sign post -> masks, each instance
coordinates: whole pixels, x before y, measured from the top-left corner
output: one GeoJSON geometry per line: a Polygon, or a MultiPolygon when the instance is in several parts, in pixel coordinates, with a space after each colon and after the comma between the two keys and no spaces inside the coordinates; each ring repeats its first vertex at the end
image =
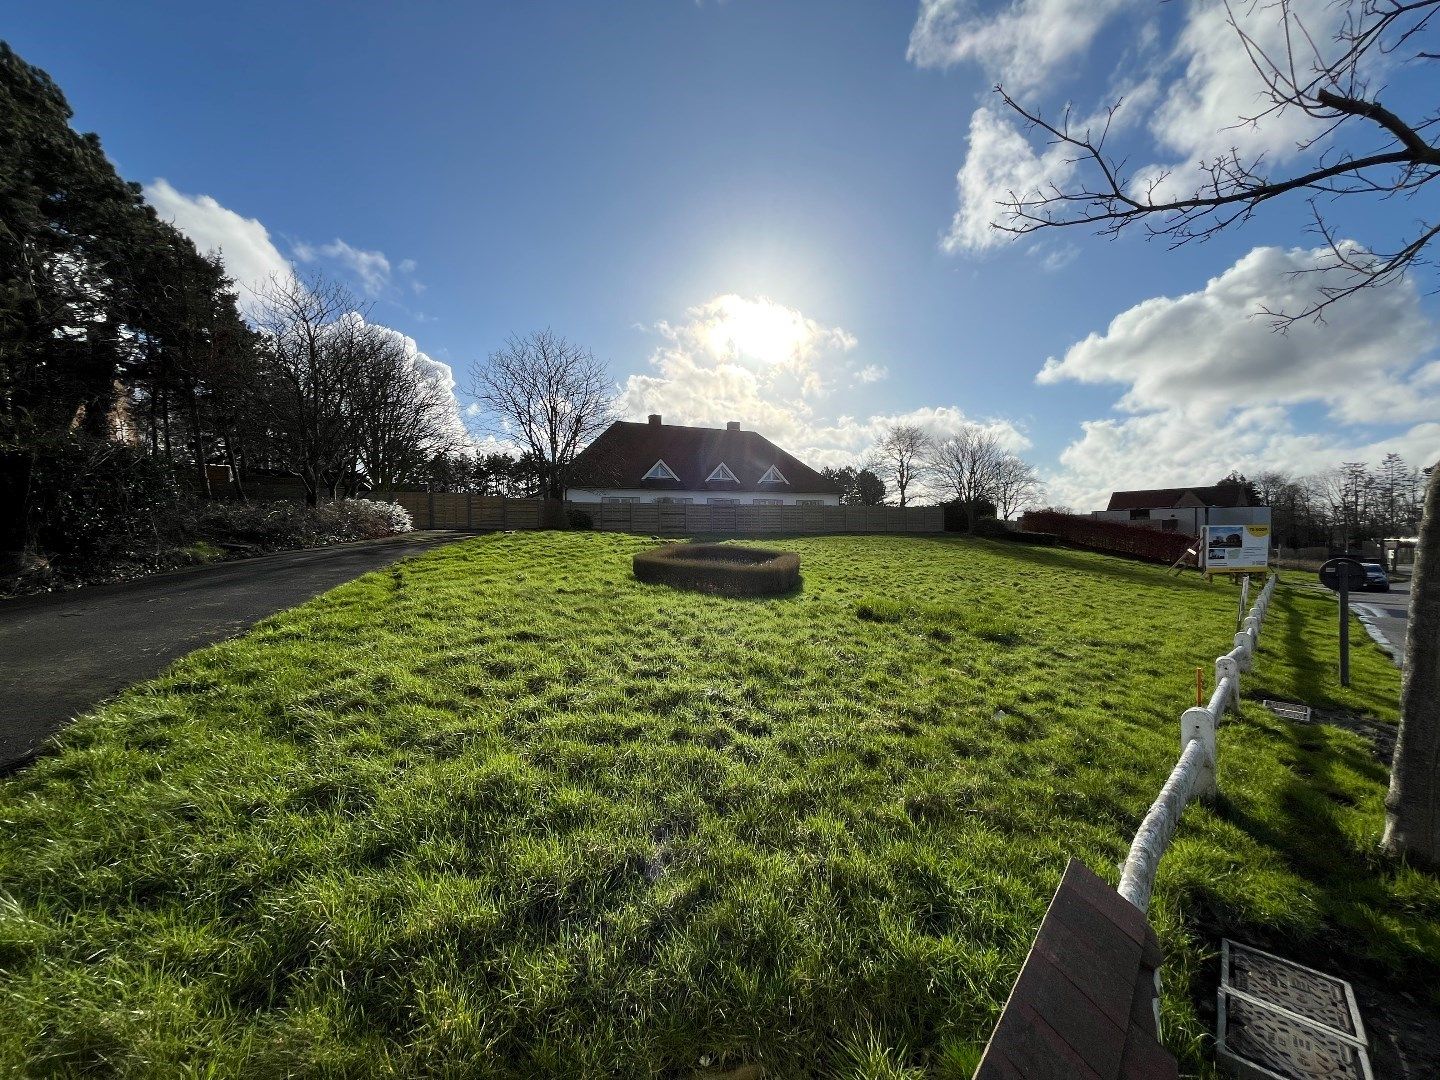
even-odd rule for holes
{"type": "Polygon", "coordinates": [[[1349,592],[1351,588],[1362,586],[1366,580],[1366,573],[1363,565],[1357,560],[1345,558],[1327,560],[1320,568],[1320,577],[1322,584],[1339,594],[1339,671],[1341,687],[1349,687],[1349,592]]]}

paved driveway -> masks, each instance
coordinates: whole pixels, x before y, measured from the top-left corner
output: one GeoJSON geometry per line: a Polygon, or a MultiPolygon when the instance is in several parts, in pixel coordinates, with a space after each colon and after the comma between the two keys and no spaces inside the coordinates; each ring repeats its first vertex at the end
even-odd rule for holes
{"type": "Polygon", "coordinates": [[[1362,619],[1371,635],[1383,638],[1397,664],[1403,664],[1410,596],[1410,582],[1394,582],[1389,593],[1354,592],[1351,597],[1351,607],[1362,619]]]}
{"type": "Polygon", "coordinates": [[[465,534],[430,531],[373,541],[286,553],[149,577],[136,581],[0,603],[0,773],[21,763],[75,716],[131,684],[154,676],[176,659],[200,647],[238,634],[259,620],[401,558],[462,538],[465,534]]]}

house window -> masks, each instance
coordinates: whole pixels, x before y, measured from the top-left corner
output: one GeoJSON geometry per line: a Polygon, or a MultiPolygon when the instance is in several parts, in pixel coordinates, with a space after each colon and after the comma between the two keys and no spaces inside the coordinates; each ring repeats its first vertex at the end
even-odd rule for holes
{"type": "Polygon", "coordinates": [[[778,469],[777,467],[772,465],[761,478],[759,482],[763,484],[767,483],[786,484],[788,485],[788,481],[778,469]]]}
{"type": "Polygon", "coordinates": [[[739,500],[734,498],[707,498],[707,505],[737,505],[739,500]]]}
{"type": "Polygon", "coordinates": [[[820,499],[796,499],[796,505],[803,506],[821,506],[825,505],[824,501],[820,499]]]}
{"type": "Polygon", "coordinates": [[[668,466],[663,460],[657,460],[656,462],[643,477],[644,480],[678,480],[677,476],[668,466]]]}
{"type": "Polygon", "coordinates": [[[738,479],[725,463],[721,462],[712,472],[707,478],[707,482],[723,481],[734,482],[738,483],[738,479]]]}
{"type": "Polygon", "coordinates": [[[1131,509],[1129,513],[1130,520],[1150,520],[1150,509],[1146,508],[1140,509],[1131,509]]]}
{"type": "Polygon", "coordinates": [[[672,504],[687,505],[692,503],[694,499],[687,497],[663,497],[657,497],[654,501],[658,504],[672,504]]]}
{"type": "Polygon", "coordinates": [[[754,498],[751,505],[778,506],[784,506],[784,499],[773,498],[754,498]]]}
{"type": "Polygon", "coordinates": [[[624,497],[602,496],[601,503],[639,503],[638,497],[624,497]]]}

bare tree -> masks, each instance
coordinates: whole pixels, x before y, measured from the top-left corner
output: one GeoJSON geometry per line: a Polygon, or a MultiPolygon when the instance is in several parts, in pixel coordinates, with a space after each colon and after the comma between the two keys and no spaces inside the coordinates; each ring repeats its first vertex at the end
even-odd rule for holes
{"type": "Polygon", "coordinates": [[[1414,192],[1440,176],[1440,148],[1425,136],[1440,120],[1440,111],[1406,121],[1381,103],[1370,75],[1400,49],[1418,49],[1411,58],[1424,64],[1440,59],[1440,54],[1417,48],[1440,6],[1440,0],[1340,0],[1341,26],[1329,43],[1313,37],[1290,0],[1245,5],[1244,10],[1272,13],[1281,24],[1284,55],[1271,55],[1242,24],[1227,1],[1228,22],[1261,82],[1260,103],[1253,114],[1236,118],[1239,124],[1253,126],[1267,118],[1298,110],[1320,122],[1321,128],[1299,146],[1302,152],[1313,152],[1308,164],[1287,176],[1270,175],[1262,152],[1247,158],[1235,150],[1200,163],[1200,177],[1183,196],[1171,196],[1173,177],[1168,171],[1139,178],[1105,148],[1119,101],[1108,109],[1100,126],[1075,127],[1068,109],[1058,120],[1046,120],[997,86],[1004,103],[1055,143],[1071,150],[1084,178],[1070,189],[1051,184],[1029,192],[1012,192],[1001,204],[1004,220],[994,226],[1017,235],[1059,226],[1090,225],[1111,236],[1134,224],[1178,247],[1245,222],[1271,199],[1297,191],[1308,193],[1315,228],[1329,249],[1329,262],[1317,268],[1342,271],[1343,283],[1320,285],[1317,299],[1298,312],[1268,312],[1282,323],[1317,315],[1345,296],[1398,279],[1425,261],[1426,248],[1440,233],[1440,221],[1419,219],[1407,241],[1389,251],[1368,251],[1340,241],[1325,217],[1322,204],[1353,196],[1383,196],[1414,192]],[[1332,136],[1358,129],[1378,140],[1368,153],[1358,154],[1337,148],[1332,136]]]}
{"type": "Polygon", "coordinates": [[[470,392],[490,419],[490,433],[519,441],[541,468],[542,492],[550,498],[563,498],[568,488],[575,456],[613,421],[612,386],[607,369],[592,353],[547,329],[521,337],[513,336],[475,372],[470,392]]]}
{"type": "Polygon", "coordinates": [[[1038,503],[1045,496],[1046,490],[1033,467],[1015,454],[1007,452],[1003,454],[996,470],[993,498],[999,517],[1006,520],[1038,503]]]}
{"type": "Polygon", "coordinates": [[[896,488],[900,508],[908,504],[910,487],[926,475],[933,443],[933,437],[918,425],[896,424],[885,428],[867,459],[867,467],[896,488]]]}
{"type": "Polygon", "coordinates": [[[436,372],[424,371],[417,364],[417,358],[400,335],[385,327],[368,323],[354,339],[358,350],[350,416],[357,461],[373,489],[392,493],[399,482],[419,476],[432,459],[459,452],[464,442],[452,396],[436,372]]]}
{"type": "MultiPolygon", "coordinates": [[[[1263,92],[1255,114],[1236,118],[1243,125],[1297,110],[1318,121],[1318,133],[1299,146],[1304,163],[1288,175],[1271,175],[1262,152],[1246,158],[1234,150],[1202,164],[1200,180],[1180,197],[1171,197],[1172,176],[1140,182],[1105,146],[1116,104],[1098,128],[1073,126],[1069,113],[1048,121],[997,87],[1006,104],[1072,155],[1076,184],[1010,194],[995,227],[1020,234],[1056,227],[1087,225],[1112,236],[1134,225],[1179,247],[1244,222],[1273,200],[1296,192],[1308,196],[1316,229],[1328,247],[1329,261],[1316,269],[1338,271],[1338,284],[1321,283],[1315,300],[1297,311],[1269,312],[1281,327],[1298,318],[1319,317],[1329,306],[1360,291],[1398,280],[1424,264],[1427,248],[1440,232],[1440,221],[1418,217],[1408,239],[1387,251],[1369,251],[1339,242],[1323,208],[1341,199],[1411,196],[1440,176],[1440,147],[1433,139],[1440,111],[1404,118],[1383,104],[1372,74],[1396,63],[1434,64],[1440,51],[1427,45],[1440,0],[1338,0],[1339,30],[1327,41],[1310,33],[1290,0],[1277,0],[1244,9],[1280,20],[1282,53],[1269,53],[1226,6],[1236,43],[1260,77],[1263,92]],[[1364,134],[1375,140],[1366,152],[1350,152],[1364,134]]],[[[1430,471],[1416,552],[1401,704],[1402,720],[1392,771],[1383,848],[1440,865],[1440,467],[1430,471]]]]}
{"type": "Polygon", "coordinates": [[[934,444],[929,453],[929,467],[935,484],[947,495],[961,504],[965,511],[967,532],[974,529],[975,506],[983,500],[998,503],[996,494],[1008,455],[994,435],[982,428],[971,426],[934,444]]]}
{"type": "Polygon", "coordinates": [[[306,504],[315,506],[323,489],[333,494],[350,442],[349,398],[356,352],[348,339],[357,332],[356,322],[362,323],[354,297],[341,285],[318,277],[303,280],[292,275],[274,277],[257,291],[254,321],[260,333],[270,415],[279,454],[301,478],[306,490],[306,504]]]}

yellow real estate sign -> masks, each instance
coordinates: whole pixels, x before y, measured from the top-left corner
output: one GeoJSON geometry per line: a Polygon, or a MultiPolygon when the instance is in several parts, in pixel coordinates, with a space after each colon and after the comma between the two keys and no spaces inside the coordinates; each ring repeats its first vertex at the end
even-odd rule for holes
{"type": "Polygon", "coordinates": [[[1212,525],[1205,528],[1205,572],[1210,573],[1249,573],[1264,572],[1270,563],[1270,525],[1212,525]]]}

